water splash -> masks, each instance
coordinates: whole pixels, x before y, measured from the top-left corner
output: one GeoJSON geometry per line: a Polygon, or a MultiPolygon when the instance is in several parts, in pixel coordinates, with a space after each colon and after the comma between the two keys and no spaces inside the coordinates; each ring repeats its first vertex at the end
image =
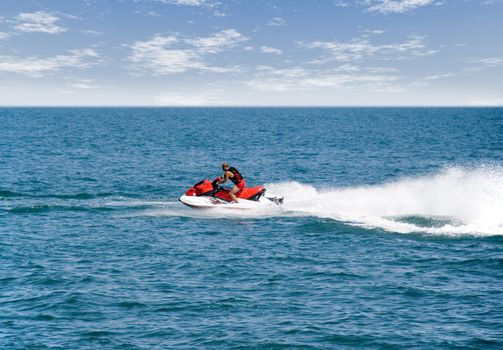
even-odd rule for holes
{"type": "Polygon", "coordinates": [[[503,235],[503,168],[484,166],[470,169],[457,167],[445,169],[436,174],[426,176],[405,178],[393,182],[372,186],[364,186],[318,190],[311,186],[294,182],[270,184],[267,187],[270,192],[285,196],[284,209],[293,213],[340,220],[364,227],[379,228],[399,233],[419,232],[453,234],[503,235]]]}

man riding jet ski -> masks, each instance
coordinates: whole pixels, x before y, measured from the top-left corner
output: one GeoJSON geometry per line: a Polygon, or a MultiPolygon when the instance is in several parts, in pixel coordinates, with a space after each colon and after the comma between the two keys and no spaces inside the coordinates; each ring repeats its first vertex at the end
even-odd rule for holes
{"type": "Polygon", "coordinates": [[[205,179],[197,183],[178,199],[185,205],[196,208],[225,207],[239,209],[248,209],[260,207],[269,204],[283,204],[283,197],[267,194],[266,189],[262,186],[258,186],[251,188],[244,188],[246,182],[237,169],[230,167],[225,162],[222,166],[224,173],[224,178],[216,178],[211,182],[205,179]],[[226,182],[229,178],[235,185],[231,190],[218,186],[222,183],[226,182]]]}
{"type": "Polygon", "coordinates": [[[224,162],[222,165],[222,170],[224,171],[223,178],[218,184],[224,184],[229,178],[235,185],[229,193],[230,196],[235,203],[239,203],[238,202],[236,195],[243,191],[246,185],[246,181],[239,171],[234,167],[229,167],[228,163],[224,162]]]}

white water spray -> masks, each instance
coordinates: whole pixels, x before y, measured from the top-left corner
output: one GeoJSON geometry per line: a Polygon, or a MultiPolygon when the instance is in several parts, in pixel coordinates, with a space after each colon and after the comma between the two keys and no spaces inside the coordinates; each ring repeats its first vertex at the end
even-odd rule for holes
{"type": "Polygon", "coordinates": [[[339,220],[366,227],[379,228],[400,233],[419,232],[456,234],[503,235],[503,167],[480,167],[474,169],[450,168],[433,175],[414,178],[406,178],[380,185],[340,188],[318,191],[314,187],[294,182],[270,184],[266,186],[269,192],[285,196],[284,209],[297,215],[308,215],[339,220]],[[433,219],[439,221],[440,225],[421,225],[405,220],[411,218],[433,219]]]}

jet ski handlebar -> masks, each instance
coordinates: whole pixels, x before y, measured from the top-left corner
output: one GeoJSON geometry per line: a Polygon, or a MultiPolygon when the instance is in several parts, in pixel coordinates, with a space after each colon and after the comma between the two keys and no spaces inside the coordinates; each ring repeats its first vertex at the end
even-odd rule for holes
{"type": "Polygon", "coordinates": [[[219,187],[219,183],[222,179],[219,177],[215,178],[212,182],[212,186],[215,190],[216,189],[219,187]]]}

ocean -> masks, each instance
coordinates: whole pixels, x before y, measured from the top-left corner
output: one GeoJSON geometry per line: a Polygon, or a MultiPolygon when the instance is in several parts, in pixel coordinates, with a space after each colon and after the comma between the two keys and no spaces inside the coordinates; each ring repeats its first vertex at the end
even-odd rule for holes
{"type": "Polygon", "coordinates": [[[503,349],[503,108],[0,108],[0,349],[430,349],[503,349]],[[263,210],[237,211],[188,209],[177,198],[196,182],[221,175],[221,163],[226,161],[240,170],[250,186],[264,184],[268,191],[285,196],[284,204],[263,210]]]}

